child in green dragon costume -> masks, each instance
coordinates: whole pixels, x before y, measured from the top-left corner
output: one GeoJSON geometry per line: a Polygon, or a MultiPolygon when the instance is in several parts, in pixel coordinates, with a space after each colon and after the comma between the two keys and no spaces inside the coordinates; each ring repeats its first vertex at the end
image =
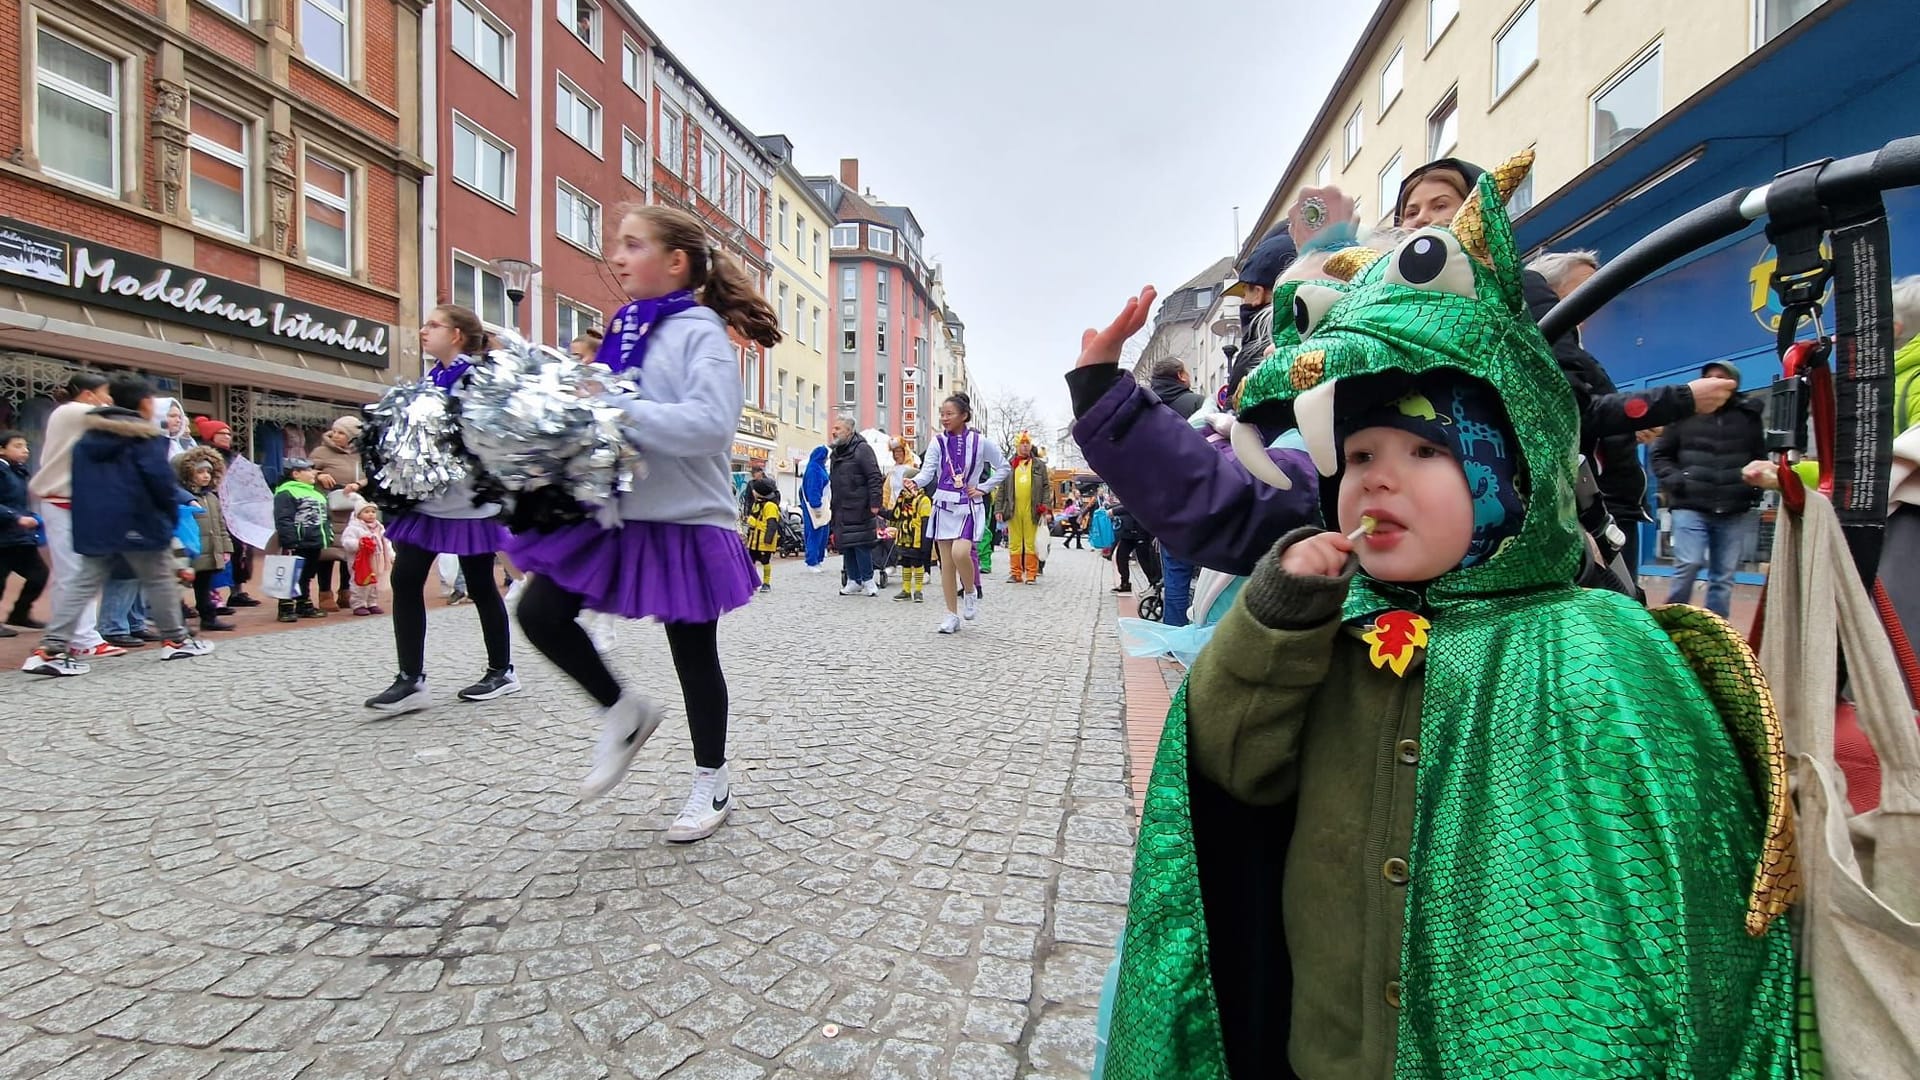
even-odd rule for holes
{"type": "Polygon", "coordinates": [[[1623,595],[1573,586],[1586,544],[1574,513],[1577,416],[1571,392],[1522,302],[1521,266],[1501,203],[1530,166],[1530,153],[1489,174],[1449,228],[1423,228],[1390,254],[1353,249],[1328,259],[1337,282],[1285,285],[1275,295],[1276,353],[1244,382],[1240,416],[1267,426],[1297,425],[1324,476],[1323,501],[1338,531],[1298,530],[1265,557],[1175,698],[1146,797],[1105,1067],[1105,1080],[1297,1076],[1309,1080],[1529,1077],[1795,1078],[1794,957],[1783,914],[1794,891],[1784,758],[1768,689],[1750,653],[1724,622],[1696,608],[1644,609],[1623,595]]]}

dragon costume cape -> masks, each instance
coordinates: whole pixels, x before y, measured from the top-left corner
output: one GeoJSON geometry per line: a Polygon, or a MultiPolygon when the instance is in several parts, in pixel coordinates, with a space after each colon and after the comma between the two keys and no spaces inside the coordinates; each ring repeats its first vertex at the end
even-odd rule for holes
{"type": "MultiPolygon", "coordinates": [[[[1343,377],[1450,368],[1493,384],[1502,399],[1523,457],[1524,525],[1489,558],[1414,588],[1354,577],[1341,616],[1350,622],[1404,609],[1428,621],[1417,771],[1392,1073],[1399,1080],[1500,1077],[1793,1078],[1801,1073],[1795,1046],[1793,950],[1783,914],[1794,892],[1784,759],[1770,694],[1746,645],[1715,615],[1682,606],[1649,612],[1623,595],[1572,586],[1585,546],[1574,512],[1577,415],[1570,388],[1523,304],[1521,266],[1502,202],[1532,163],[1529,152],[1483,178],[1450,227],[1421,229],[1389,254],[1352,248],[1329,259],[1334,282],[1286,283],[1275,294],[1276,350],[1241,389],[1241,417],[1266,427],[1298,425],[1322,474],[1335,475],[1335,393],[1343,377]]],[[[1278,922],[1280,877],[1292,807],[1245,807],[1189,769],[1185,688],[1172,704],[1145,799],[1104,1074],[1108,1080],[1287,1076],[1290,970],[1278,922]]]]}

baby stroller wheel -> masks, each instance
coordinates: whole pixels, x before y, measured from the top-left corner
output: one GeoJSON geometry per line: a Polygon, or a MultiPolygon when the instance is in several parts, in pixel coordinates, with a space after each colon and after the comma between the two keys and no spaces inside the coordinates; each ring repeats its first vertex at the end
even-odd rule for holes
{"type": "Polygon", "coordinates": [[[1163,612],[1163,600],[1157,591],[1151,591],[1141,597],[1138,603],[1138,617],[1144,620],[1156,622],[1162,621],[1163,612]]]}
{"type": "Polygon", "coordinates": [[[884,589],[888,587],[889,581],[888,571],[884,569],[876,570],[875,580],[878,588],[884,589]]]}

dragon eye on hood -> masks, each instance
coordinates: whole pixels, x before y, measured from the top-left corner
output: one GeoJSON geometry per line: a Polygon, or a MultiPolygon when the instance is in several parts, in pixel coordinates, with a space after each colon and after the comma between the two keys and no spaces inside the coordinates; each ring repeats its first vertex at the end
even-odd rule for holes
{"type": "Polygon", "coordinates": [[[1456,295],[1471,299],[1478,298],[1471,261],[1453,235],[1444,229],[1426,227],[1405,241],[1390,257],[1383,280],[1408,287],[1456,295]]]}
{"type": "Polygon", "coordinates": [[[1341,291],[1320,284],[1306,283],[1296,289],[1293,301],[1293,316],[1296,332],[1303,339],[1310,335],[1331,308],[1345,296],[1341,291]]]}

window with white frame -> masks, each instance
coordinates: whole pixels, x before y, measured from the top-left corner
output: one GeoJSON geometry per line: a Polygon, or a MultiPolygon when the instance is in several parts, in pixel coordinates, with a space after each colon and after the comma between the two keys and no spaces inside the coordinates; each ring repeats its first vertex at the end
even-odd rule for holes
{"type": "Polygon", "coordinates": [[[456,115],[454,125],[454,178],[459,182],[505,205],[512,206],[514,186],[513,179],[514,151],[512,147],[465,117],[456,115]]]}
{"type": "Polygon", "coordinates": [[[1508,199],[1507,206],[1509,218],[1516,219],[1531,209],[1534,203],[1533,190],[1533,175],[1530,170],[1514,189],[1508,199]]]}
{"type": "Polygon", "coordinates": [[[1343,144],[1344,154],[1343,165],[1351,162],[1363,146],[1364,107],[1357,107],[1343,128],[1343,144]]]}
{"type": "Polygon", "coordinates": [[[556,181],[556,207],[555,218],[557,234],[572,243],[588,250],[598,252],[600,205],[563,181],[556,181]]]}
{"type": "Polygon", "coordinates": [[[742,221],[741,176],[739,168],[729,159],[723,164],[723,181],[722,204],[727,214],[737,221],[742,221]]]}
{"type": "Polygon", "coordinates": [[[559,20],[566,25],[571,33],[588,46],[598,51],[600,38],[600,9],[592,0],[557,0],[557,12],[559,20]]]}
{"type": "Polygon", "coordinates": [[[875,405],[881,407],[885,407],[887,403],[887,374],[883,371],[876,374],[876,390],[875,405]]]}
{"type": "Polygon", "coordinates": [[[213,7],[243,22],[250,21],[250,0],[205,0],[213,7]]]}
{"type": "Polygon", "coordinates": [[[602,313],[592,308],[578,304],[564,297],[559,297],[556,302],[556,316],[554,344],[565,349],[573,340],[590,331],[598,331],[603,325],[602,313]]]}
{"type": "Polygon", "coordinates": [[[822,236],[819,230],[812,230],[812,268],[815,273],[822,273],[823,246],[822,241],[822,236]]]}
{"type": "Polygon", "coordinates": [[[1379,198],[1384,213],[1391,216],[1397,203],[1403,170],[1402,154],[1396,153],[1379,174],[1378,183],[1379,198]]]}
{"type": "Polygon", "coordinates": [[[622,45],[622,81],[630,89],[638,94],[645,95],[645,67],[643,55],[638,46],[631,41],[623,38],[622,45]]]}
{"type": "Polygon", "coordinates": [[[478,260],[455,253],[452,269],[452,294],[454,303],[475,311],[485,323],[495,326],[506,326],[508,318],[507,302],[504,279],[478,260]]]}
{"type": "Polygon", "coordinates": [[[812,400],[809,415],[808,428],[818,430],[822,428],[821,419],[825,412],[823,397],[823,388],[815,385],[812,389],[812,400]]]}
{"type": "Polygon", "coordinates": [[[42,26],[37,29],[34,67],[36,100],[35,151],[43,170],[52,175],[115,195],[121,192],[122,93],[121,82],[122,60],[80,44],[42,26]]]}
{"type": "Polygon", "coordinates": [[[1380,111],[1383,116],[1404,89],[1404,47],[1396,49],[1382,70],[1381,79],[1381,98],[1380,111]]]}
{"type": "Polygon", "coordinates": [[[1447,156],[1458,146],[1458,122],[1457,89],[1448,93],[1441,103],[1428,117],[1428,147],[1427,160],[1432,161],[1447,156]]]}
{"type": "Polygon", "coordinates": [[[802,215],[796,214],[793,247],[797,257],[803,264],[806,259],[807,219],[802,215]]]}
{"type": "Polygon", "coordinates": [[[350,168],[309,150],[305,156],[303,178],[304,217],[303,222],[303,249],[308,262],[346,273],[352,273],[354,246],[352,222],[353,172],[350,168]]]}
{"type": "Polygon", "coordinates": [[[788,415],[789,400],[788,393],[789,373],[781,368],[777,373],[775,406],[778,419],[783,423],[789,422],[788,415]]]}
{"type": "Polygon", "coordinates": [[[1757,0],[1756,13],[1758,21],[1756,47],[1769,42],[1824,4],[1827,0],[1757,0]]]}
{"type": "Polygon", "coordinates": [[[556,121],[558,127],[576,141],[597,154],[600,150],[600,107],[595,101],[563,76],[557,76],[556,121]]]}
{"type": "Polygon", "coordinates": [[[761,188],[749,179],[743,179],[744,222],[755,236],[763,242],[766,240],[766,227],[761,208],[761,188]]]}
{"type": "Polygon", "coordinates": [[[1592,100],[1593,160],[1597,161],[1626,143],[1661,115],[1661,46],[1656,43],[1607,84],[1592,100]]]}
{"type": "Polygon", "coordinates": [[[841,273],[840,297],[844,300],[856,299],[859,294],[859,269],[855,266],[843,266],[841,273]]]}
{"type": "Polygon", "coordinates": [[[745,368],[745,383],[747,403],[757,408],[765,409],[765,399],[761,352],[757,346],[751,346],[744,349],[743,357],[745,368]]]}
{"type": "Polygon", "coordinates": [[[1427,41],[1430,46],[1439,40],[1454,21],[1458,14],[1460,5],[1458,0],[1428,0],[1427,23],[1427,41]]]}
{"type": "Polygon", "coordinates": [[[1331,182],[1331,152],[1324,155],[1316,169],[1314,179],[1314,186],[1320,188],[1326,188],[1331,182]]]}
{"type": "Polygon", "coordinates": [[[637,186],[644,186],[644,172],[647,160],[644,140],[629,129],[622,128],[622,176],[637,186]]]}
{"type": "Polygon", "coordinates": [[[298,34],[301,51],[308,61],[343,80],[350,78],[350,7],[353,0],[300,0],[298,34]]]}
{"type": "Polygon", "coordinates": [[[784,282],[779,282],[777,286],[777,308],[778,324],[783,333],[791,334],[792,328],[789,318],[789,305],[791,294],[790,286],[784,282]]]}
{"type": "Polygon", "coordinates": [[[789,218],[790,210],[790,205],[787,199],[778,197],[776,205],[776,218],[778,243],[784,247],[790,246],[789,218]]]}
{"type": "Polygon", "coordinates": [[[677,175],[683,175],[683,119],[681,114],[672,107],[663,103],[661,110],[661,120],[660,145],[665,157],[665,162],[670,171],[677,175]]]}
{"type": "Polygon", "coordinates": [[[842,386],[841,401],[843,405],[850,406],[857,402],[857,371],[847,370],[842,372],[842,386]]]}
{"type": "Polygon", "coordinates": [[[1537,64],[1538,56],[1538,2],[1528,2],[1496,36],[1494,96],[1496,100],[1503,95],[1537,64]]]}
{"type": "Polygon", "coordinates": [[[824,342],[822,331],[822,311],[817,305],[811,312],[811,336],[813,347],[816,352],[822,351],[824,342]]]}
{"type": "Polygon", "coordinates": [[[834,249],[844,249],[859,248],[859,224],[837,224],[832,227],[831,238],[831,243],[834,249]]]}
{"type": "Polygon", "coordinates": [[[879,318],[876,324],[876,349],[878,353],[883,354],[887,353],[887,329],[886,322],[887,314],[883,308],[879,314],[879,318]]]}
{"type": "Polygon", "coordinates": [[[189,204],[193,220],[199,225],[244,239],[250,238],[250,150],[252,121],[222,110],[196,99],[189,104],[189,130],[189,204]]]}
{"type": "Polygon", "coordinates": [[[709,202],[718,205],[721,196],[722,180],[721,156],[717,148],[708,144],[703,137],[701,156],[701,188],[709,202]]]}
{"type": "Polygon", "coordinates": [[[806,328],[807,306],[804,296],[797,296],[795,301],[794,331],[793,336],[799,344],[807,344],[806,328]]]}
{"type": "Polygon", "coordinates": [[[858,348],[857,339],[857,327],[850,321],[843,324],[842,331],[842,351],[848,353],[856,352],[858,348]]]}
{"type": "Polygon", "coordinates": [[[454,52],[469,61],[502,86],[512,87],[511,48],[513,37],[511,30],[484,8],[468,0],[455,0],[452,12],[452,45],[454,52]]]}
{"type": "Polygon", "coordinates": [[[876,272],[876,285],[875,296],[877,304],[886,305],[889,301],[889,276],[883,268],[876,272]]]}
{"type": "Polygon", "coordinates": [[[868,244],[872,251],[884,254],[892,254],[895,249],[895,233],[890,229],[869,224],[868,229],[868,244]]]}

